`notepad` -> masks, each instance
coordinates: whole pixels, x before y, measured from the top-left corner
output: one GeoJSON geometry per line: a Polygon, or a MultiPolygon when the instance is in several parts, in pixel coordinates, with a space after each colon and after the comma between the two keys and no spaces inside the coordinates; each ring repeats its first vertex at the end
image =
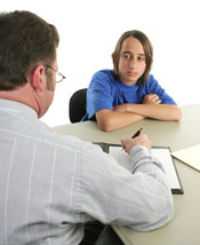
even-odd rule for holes
{"type": "Polygon", "coordinates": [[[179,150],[172,153],[172,156],[186,164],[194,169],[198,171],[200,171],[200,144],[179,150]]]}
{"type": "MultiPolygon", "coordinates": [[[[181,181],[178,173],[176,167],[175,163],[171,155],[171,151],[169,147],[153,147],[151,150],[153,156],[160,160],[161,163],[166,173],[168,182],[172,191],[173,194],[182,194],[184,193],[181,181]]],[[[130,162],[129,157],[127,153],[122,149],[121,145],[116,144],[98,143],[102,148],[104,151],[112,155],[116,160],[119,164],[128,169],[129,169],[130,162]]]]}

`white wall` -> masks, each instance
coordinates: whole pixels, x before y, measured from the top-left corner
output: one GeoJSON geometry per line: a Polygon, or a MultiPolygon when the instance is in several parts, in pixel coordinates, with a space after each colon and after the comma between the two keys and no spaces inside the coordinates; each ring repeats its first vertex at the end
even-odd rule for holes
{"type": "Polygon", "coordinates": [[[199,71],[200,47],[200,30],[199,26],[200,20],[200,13],[197,0],[169,0],[165,1],[155,0],[122,0],[124,1],[101,0],[45,1],[37,0],[31,1],[23,0],[13,1],[11,0],[1,1],[1,11],[8,11],[17,9],[22,10],[30,10],[56,25],[59,31],[61,40],[59,50],[58,63],[59,61],[59,70],[67,76],[66,82],[58,85],[55,96],[55,99],[48,113],[41,119],[52,126],[69,122],[68,115],[68,103],[70,95],[79,88],[87,87],[91,77],[94,72],[100,69],[107,68],[112,68],[112,64],[110,56],[119,37],[123,32],[132,29],[138,29],[146,33],[149,37],[153,44],[154,50],[154,62],[152,72],[162,85],[174,98],[180,105],[200,103],[199,85],[200,81],[199,71]]]}

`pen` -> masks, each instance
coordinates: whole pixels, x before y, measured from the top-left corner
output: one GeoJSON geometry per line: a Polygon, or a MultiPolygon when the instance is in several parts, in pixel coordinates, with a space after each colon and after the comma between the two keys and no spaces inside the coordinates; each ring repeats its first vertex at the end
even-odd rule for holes
{"type": "Polygon", "coordinates": [[[134,135],[133,134],[131,138],[134,138],[140,135],[140,134],[143,129],[144,128],[140,128],[139,131],[138,129],[134,135]]]}

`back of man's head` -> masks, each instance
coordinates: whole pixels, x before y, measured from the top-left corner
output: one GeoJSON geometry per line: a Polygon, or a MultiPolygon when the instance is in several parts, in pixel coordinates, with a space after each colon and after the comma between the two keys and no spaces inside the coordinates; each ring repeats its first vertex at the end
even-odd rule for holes
{"type": "Polygon", "coordinates": [[[52,62],[56,57],[56,48],[59,42],[59,37],[56,28],[52,25],[48,23],[43,19],[36,15],[30,12],[26,11],[15,11],[8,13],[0,13],[0,90],[13,90],[18,87],[22,86],[27,82],[26,78],[29,73],[38,63],[47,64],[52,62]]]}

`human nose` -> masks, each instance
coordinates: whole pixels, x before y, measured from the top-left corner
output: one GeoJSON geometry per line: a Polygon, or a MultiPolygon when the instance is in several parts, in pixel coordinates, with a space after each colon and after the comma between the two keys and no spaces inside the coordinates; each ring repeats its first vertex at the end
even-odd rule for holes
{"type": "Polygon", "coordinates": [[[129,68],[135,68],[137,64],[137,59],[134,57],[132,57],[129,61],[129,68]]]}

